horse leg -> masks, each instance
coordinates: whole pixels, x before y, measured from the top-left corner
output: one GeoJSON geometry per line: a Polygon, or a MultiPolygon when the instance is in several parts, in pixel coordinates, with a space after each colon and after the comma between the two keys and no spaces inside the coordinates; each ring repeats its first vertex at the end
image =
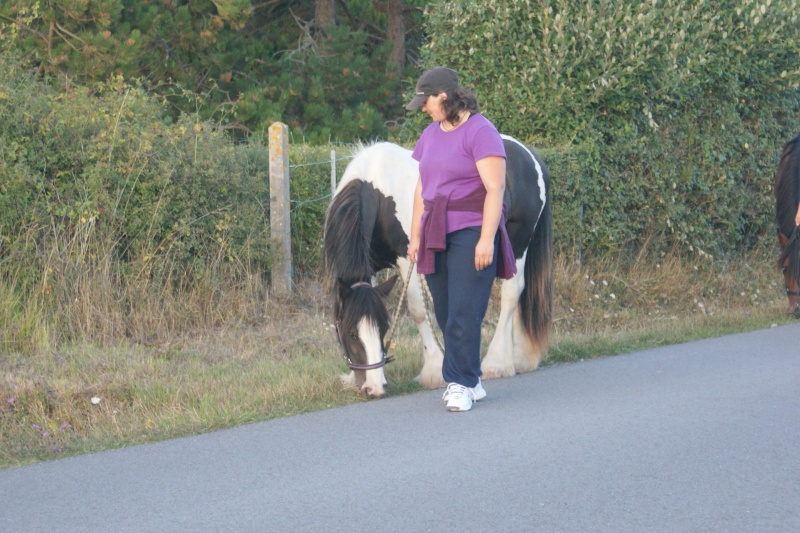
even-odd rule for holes
{"type": "Polygon", "coordinates": [[[541,345],[530,338],[524,326],[519,306],[513,316],[513,356],[514,366],[517,373],[523,373],[535,370],[538,367],[544,352],[541,345]]]}
{"type": "Polygon", "coordinates": [[[525,256],[517,262],[517,273],[513,278],[503,281],[501,287],[501,305],[499,318],[495,332],[486,355],[481,363],[482,379],[488,379],[512,376],[516,374],[515,365],[515,354],[514,315],[518,314],[518,302],[524,288],[524,266],[525,256]]]}
{"type": "MultiPolygon", "coordinates": [[[[408,284],[407,295],[407,303],[409,312],[416,325],[422,339],[423,366],[419,374],[415,379],[422,387],[432,389],[443,387],[445,384],[442,377],[442,371],[443,355],[434,336],[432,326],[427,316],[419,282],[419,277],[414,270],[411,274],[411,278],[408,284]]],[[[408,276],[408,259],[402,258],[397,261],[403,276],[408,276]]]]}

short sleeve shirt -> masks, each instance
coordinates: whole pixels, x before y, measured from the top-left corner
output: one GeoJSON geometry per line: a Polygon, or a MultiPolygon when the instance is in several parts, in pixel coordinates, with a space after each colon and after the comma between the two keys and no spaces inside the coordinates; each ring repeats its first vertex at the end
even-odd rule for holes
{"type": "MultiPolygon", "coordinates": [[[[477,161],[490,156],[506,157],[502,139],[494,125],[481,114],[473,114],[457,128],[448,132],[441,130],[439,121],[432,123],[423,132],[412,153],[412,157],[419,162],[423,199],[431,201],[441,195],[451,199],[460,199],[469,196],[483,185],[476,165],[477,161]]],[[[481,226],[483,213],[477,212],[448,211],[447,216],[447,233],[472,226],[481,226]]]]}

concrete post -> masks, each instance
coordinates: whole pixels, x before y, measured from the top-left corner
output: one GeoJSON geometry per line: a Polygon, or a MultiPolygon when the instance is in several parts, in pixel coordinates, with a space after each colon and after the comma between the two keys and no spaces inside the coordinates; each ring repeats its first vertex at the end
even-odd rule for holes
{"type": "Polygon", "coordinates": [[[269,162],[270,184],[270,216],[271,238],[278,249],[280,256],[273,265],[271,275],[272,293],[279,296],[289,296],[292,291],[292,262],[290,220],[290,198],[289,194],[290,184],[288,152],[288,125],[277,122],[269,127],[269,162]]]}

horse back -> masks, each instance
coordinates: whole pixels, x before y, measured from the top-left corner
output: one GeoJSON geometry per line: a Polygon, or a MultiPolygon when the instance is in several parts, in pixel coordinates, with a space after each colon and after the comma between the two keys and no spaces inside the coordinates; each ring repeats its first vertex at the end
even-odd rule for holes
{"type": "MultiPolygon", "coordinates": [[[[369,263],[370,276],[383,269],[395,266],[397,259],[406,255],[408,246],[414,191],[418,178],[418,163],[412,159],[410,150],[391,143],[376,143],[359,149],[346,169],[337,189],[332,205],[347,203],[353,214],[341,217],[329,211],[327,224],[332,228],[357,225],[357,233],[363,239],[364,247],[357,248],[358,262],[369,263]]],[[[345,240],[332,237],[329,244],[331,255],[353,253],[353,248],[348,248],[345,240]]]]}
{"type": "Polygon", "coordinates": [[[549,191],[549,172],[541,157],[532,149],[508,137],[503,137],[507,157],[506,162],[506,187],[504,200],[507,206],[506,219],[506,225],[514,252],[515,258],[520,259],[530,244],[536,225],[547,201],[547,195],[549,191]]]}

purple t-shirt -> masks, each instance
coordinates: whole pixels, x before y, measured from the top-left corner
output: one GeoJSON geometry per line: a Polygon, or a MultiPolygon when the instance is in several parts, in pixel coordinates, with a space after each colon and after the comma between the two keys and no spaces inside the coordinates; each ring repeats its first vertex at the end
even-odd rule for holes
{"type": "MultiPolygon", "coordinates": [[[[476,166],[478,160],[491,156],[506,157],[502,139],[493,124],[481,114],[475,114],[453,131],[446,132],[441,129],[439,122],[433,122],[423,132],[412,153],[412,157],[419,162],[423,199],[431,201],[439,194],[452,199],[459,199],[467,197],[483,185],[476,166]]],[[[457,211],[447,211],[447,229],[448,233],[472,226],[481,226],[483,217],[481,212],[457,211]]]]}

